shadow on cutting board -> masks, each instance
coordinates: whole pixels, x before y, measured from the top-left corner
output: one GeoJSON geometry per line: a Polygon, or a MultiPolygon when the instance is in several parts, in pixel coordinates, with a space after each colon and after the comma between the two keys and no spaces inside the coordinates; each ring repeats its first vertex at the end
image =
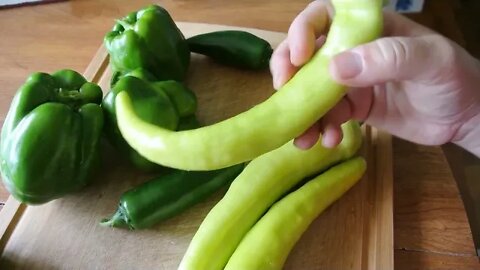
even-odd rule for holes
{"type": "Polygon", "coordinates": [[[60,268],[53,266],[45,261],[35,261],[30,258],[25,258],[27,257],[22,258],[17,254],[11,254],[5,253],[0,259],[0,269],[11,270],[21,270],[26,269],[24,270],[43,269],[56,270],[60,270],[60,268]]]}

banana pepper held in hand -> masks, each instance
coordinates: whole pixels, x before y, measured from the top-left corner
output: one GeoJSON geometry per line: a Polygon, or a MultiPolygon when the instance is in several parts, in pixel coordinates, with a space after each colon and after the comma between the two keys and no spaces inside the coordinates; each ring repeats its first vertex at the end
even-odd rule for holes
{"type": "Polygon", "coordinates": [[[51,75],[44,73],[33,73],[18,91],[14,98],[2,129],[0,148],[1,171],[3,180],[7,189],[19,201],[30,204],[39,204],[47,202],[84,187],[89,181],[99,159],[99,144],[103,127],[104,119],[100,103],[102,99],[102,91],[98,85],[87,82],[83,76],[72,70],[61,70],[51,75]]]}
{"type": "Polygon", "coordinates": [[[343,51],[379,37],[382,27],[382,0],[333,0],[335,15],[325,44],[297,74],[277,92],[266,101],[241,114],[213,125],[187,131],[175,132],[160,128],[141,120],[133,110],[128,92],[117,95],[117,114],[119,127],[126,141],[143,156],[155,163],[180,169],[193,170],[210,170],[229,166],[247,161],[281,146],[303,132],[340,101],[346,92],[346,88],[336,83],[329,75],[328,67],[331,57],[343,51]]]}
{"type": "Polygon", "coordinates": [[[185,77],[190,61],[190,53],[188,46],[184,37],[167,11],[163,8],[157,5],[152,5],[138,11],[130,13],[125,17],[117,21],[111,32],[107,33],[104,39],[105,46],[110,56],[110,62],[114,70],[123,72],[133,70],[139,68],[144,68],[148,70],[161,80],[173,80],[182,81],[185,77]]]}

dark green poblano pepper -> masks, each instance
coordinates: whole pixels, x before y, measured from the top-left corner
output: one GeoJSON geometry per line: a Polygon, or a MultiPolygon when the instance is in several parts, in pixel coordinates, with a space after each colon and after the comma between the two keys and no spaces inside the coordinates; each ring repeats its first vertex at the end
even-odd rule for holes
{"type": "Polygon", "coordinates": [[[188,46],[184,37],[167,11],[163,8],[157,5],[151,5],[143,9],[129,14],[125,17],[117,21],[112,30],[104,38],[104,44],[110,56],[110,64],[115,71],[126,72],[134,70],[138,68],[144,68],[150,71],[154,76],[160,80],[172,80],[183,81],[186,75],[190,61],[190,52],[188,46]]]}
{"type": "Polygon", "coordinates": [[[18,90],[12,102],[2,129],[0,147],[0,166],[3,181],[8,191],[19,201],[30,204],[41,204],[63,196],[68,193],[76,191],[88,184],[98,164],[100,152],[99,146],[104,122],[103,112],[100,105],[102,98],[102,90],[98,85],[89,82],[80,74],[71,70],[61,70],[51,75],[39,72],[32,74],[18,90]]]}
{"type": "Polygon", "coordinates": [[[249,32],[237,30],[222,30],[196,35],[187,39],[190,51],[196,53],[208,56],[215,61],[225,65],[245,69],[255,70],[264,69],[268,67],[273,50],[269,42],[249,32]]]}
{"type": "Polygon", "coordinates": [[[243,171],[244,164],[238,164],[230,167],[217,170],[207,171],[187,171],[175,170],[147,181],[125,192],[121,196],[117,211],[112,217],[102,220],[101,225],[105,226],[135,229],[143,229],[151,227],[158,223],[178,215],[193,206],[208,198],[218,191],[227,186],[243,171]]]}

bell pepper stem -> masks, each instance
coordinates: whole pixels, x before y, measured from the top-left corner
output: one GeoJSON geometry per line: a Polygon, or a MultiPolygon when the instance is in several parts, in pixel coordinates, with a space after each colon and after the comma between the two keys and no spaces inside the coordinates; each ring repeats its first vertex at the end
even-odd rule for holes
{"type": "Polygon", "coordinates": [[[126,32],[126,30],[130,30],[133,29],[133,25],[128,23],[123,20],[116,20],[116,23],[120,24],[124,29],[126,32]]]}

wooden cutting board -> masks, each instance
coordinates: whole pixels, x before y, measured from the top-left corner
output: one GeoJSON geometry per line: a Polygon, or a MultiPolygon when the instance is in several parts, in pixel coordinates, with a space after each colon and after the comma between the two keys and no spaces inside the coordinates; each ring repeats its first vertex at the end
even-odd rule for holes
{"type": "MultiPolygon", "coordinates": [[[[176,269],[194,233],[208,212],[224,193],[223,191],[174,218],[148,230],[132,231],[100,227],[97,222],[113,213],[123,192],[153,176],[137,172],[125,163],[106,143],[103,170],[95,179],[94,183],[82,191],[40,206],[25,206],[10,197],[0,215],[0,269],[176,269]]],[[[368,170],[364,178],[345,195],[314,221],[290,254],[285,269],[393,269],[393,232],[392,157],[390,136],[368,127],[363,127],[365,142],[361,153],[368,159],[368,170]]],[[[188,85],[196,92],[199,102],[198,117],[203,124],[210,124],[242,112],[268,98],[273,92],[269,71],[257,72],[242,71],[219,65],[202,56],[193,55],[188,81],[188,85]]],[[[286,34],[253,29],[191,23],[178,23],[186,37],[196,34],[225,29],[240,29],[249,31],[264,38],[276,47],[286,34]]],[[[108,86],[111,74],[108,65],[108,55],[102,46],[84,73],[87,78],[99,83],[105,92],[109,90],[108,86]]]]}

